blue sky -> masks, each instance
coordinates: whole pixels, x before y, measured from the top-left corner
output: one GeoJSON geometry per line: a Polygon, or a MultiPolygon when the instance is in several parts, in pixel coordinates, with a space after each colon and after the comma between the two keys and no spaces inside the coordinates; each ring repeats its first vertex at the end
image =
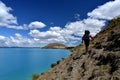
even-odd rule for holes
{"type": "Polygon", "coordinates": [[[81,37],[86,29],[90,30],[93,36],[100,31],[102,27],[106,25],[106,21],[110,20],[115,17],[120,15],[120,9],[119,4],[120,6],[120,0],[93,0],[95,1],[87,0],[39,0],[1,0],[0,3],[0,46],[43,46],[49,43],[57,42],[65,44],[69,46],[78,45],[81,41],[81,37]]]}

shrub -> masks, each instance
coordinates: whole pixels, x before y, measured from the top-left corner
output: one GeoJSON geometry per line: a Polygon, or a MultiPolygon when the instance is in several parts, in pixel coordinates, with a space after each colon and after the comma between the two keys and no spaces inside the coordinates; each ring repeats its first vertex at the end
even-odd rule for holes
{"type": "Polygon", "coordinates": [[[60,60],[58,60],[57,63],[58,65],[60,62],[60,60]]]}
{"type": "Polygon", "coordinates": [[[41,75],[44,75],[44,72],[42,72],[41,75]]]}
{"type": "Polygon", "coordinates": [[[33,74],[32,76],[32,80],[37,80],[39,77],[39,75],[37,74],[33,74]]]}
{"type": "Polygon", "coordinates": [[[52,68],[54,67],[58,64],[55,63],[51,64],[51,68],[52,68]]]}

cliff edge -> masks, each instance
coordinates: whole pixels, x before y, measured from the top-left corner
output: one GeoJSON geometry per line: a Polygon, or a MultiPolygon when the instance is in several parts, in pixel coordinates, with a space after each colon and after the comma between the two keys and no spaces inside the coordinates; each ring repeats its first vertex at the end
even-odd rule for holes
{"type": "Polygon", "coordinates": [[[120,17],[114,19],[110,21],[109,22],[109,23],[101,32],[97,34],[92,42],[91,42],[89,50],[87,54],[84,54],[84,45],[80,45],[73,49],[73,53],[67,58],[59,63],[59,64],[55,66],[47,72],[46,72],[38,78],[35,80],[120,80],[120,17]]]}

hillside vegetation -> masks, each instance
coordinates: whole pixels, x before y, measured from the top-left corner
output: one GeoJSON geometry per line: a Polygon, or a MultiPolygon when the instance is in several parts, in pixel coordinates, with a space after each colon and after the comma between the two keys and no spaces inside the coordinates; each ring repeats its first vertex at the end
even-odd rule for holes
{"type": "Polygon", "coordinates": [[[119,17],[110,21],[108,25],[99,33],[95,36],[94,40],[91,42],[89,50],[87,54],[84,54],[85,50],[84,49],[84,45],[80,45],[73,49],[73,53],[67,58],[62,61],[57,65],[55,66],[47,72],[46,72],[42,75],[37,77],[36,79],[33,77],[34,80],[120,80],[120,17],[119,17]]]}

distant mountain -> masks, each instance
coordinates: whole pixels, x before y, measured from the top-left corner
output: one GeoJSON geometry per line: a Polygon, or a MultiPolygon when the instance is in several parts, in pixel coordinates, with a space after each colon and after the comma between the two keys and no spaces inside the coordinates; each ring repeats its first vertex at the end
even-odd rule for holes
{"type": "Polygon", "coordinates": [[[66,47],[66,45],[58,43],[51,43],[47,45],[42,48],[46,48],[59,49],[65,49],[66,47]]]}

